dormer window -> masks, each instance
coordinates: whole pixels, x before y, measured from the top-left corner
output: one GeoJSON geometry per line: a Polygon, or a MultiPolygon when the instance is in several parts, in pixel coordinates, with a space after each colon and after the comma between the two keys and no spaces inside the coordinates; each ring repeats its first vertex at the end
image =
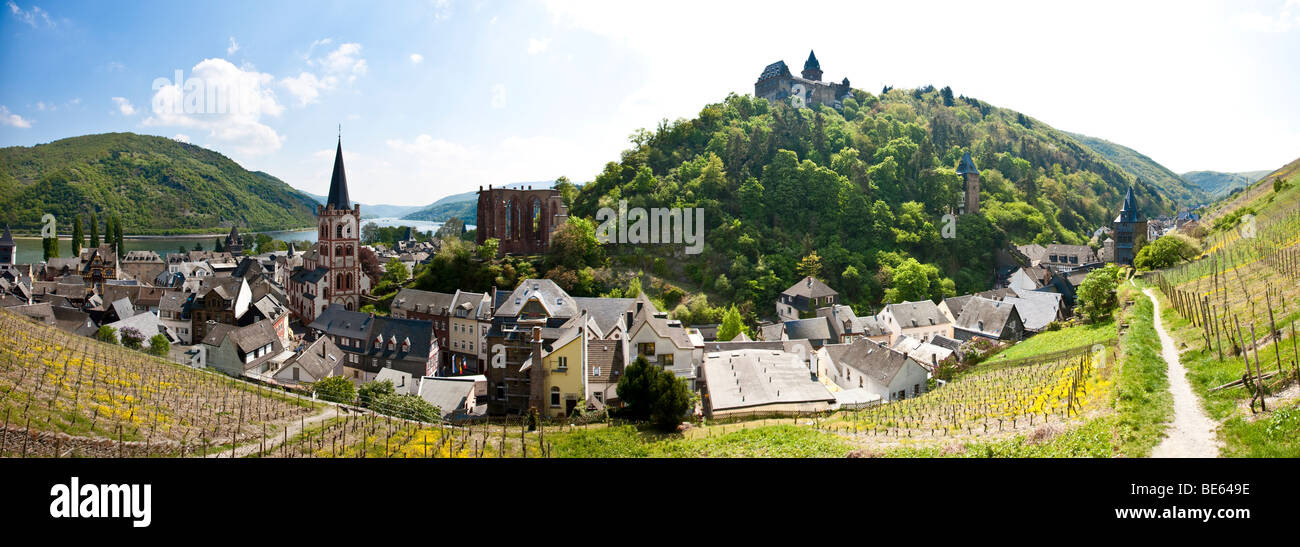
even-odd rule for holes
{"type": "Polygon", "coordinates": [[[383,343],[382,335],[377,335],[373,343],[375,347],[382,347],[383,343]]]}
{"type": "Polygon", "coordinates": [[[409,352],[411,347],[411,343],[408,336],[402,341],[401,348],[401,352],[409,352]]]}

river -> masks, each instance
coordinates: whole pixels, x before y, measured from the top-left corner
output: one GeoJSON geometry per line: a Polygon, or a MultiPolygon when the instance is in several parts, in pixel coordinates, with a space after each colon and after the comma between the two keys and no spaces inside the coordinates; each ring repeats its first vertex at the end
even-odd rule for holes
{"type": "MultiPolygon", "coordinates": [[[[192,250],[196,243],[201,243],[204,249],[212,250],[214,241],[219,238],[224,242],[225,233],[219,236],[211,235],[198,236],[190,235],[135,237],[127,236],[124,241],[125,250],[151,250],[163,255],[177,252],[182,247],[186,250],[192,250]]],[[[18,248],[16,263],[23,264],[40,264],[43,260],[43,251],[40,237],[14,237],[18,248]]],[[[395,218],[371,218],[362,220],[362,225],[372,222],[381,227],[402,226],[410,226],[419,231],[436,231],[443,223],[437,222],[406,220],[395,218]]],[[[274,231],[264,232],[275,240],[301,242],[315,242],[317,238],[317,231],[313,229],[290,231],[274,231]]],[[[60,257],[71,257],[71,239],[66,237],[60,239],[60,257]]],[[[89,243],[88,233],[85,241],[89,243]]],[[[466,228],[473,229],[473,225],[466,228]]]]}

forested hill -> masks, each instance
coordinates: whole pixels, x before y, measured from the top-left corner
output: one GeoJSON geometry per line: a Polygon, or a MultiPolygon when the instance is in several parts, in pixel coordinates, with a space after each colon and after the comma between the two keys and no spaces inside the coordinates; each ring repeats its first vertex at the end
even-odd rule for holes
{"type": "Polygon", "coordinates": [[[62,232],[69,229],[74,215],[95,212],[101,223],[108,213],[120,216],[126,234],[209,231],[234,225],[253,231],[313,226],[316,201],[269,174],[249,171],[217,152],[166,138],[128,133],[110,133],[69,138],[31,147],[11,147],[0,149],[0,221],[18,229],[36,231],[43,213],[55,214],[62,232]]]}
{"type": "MultiPolygon", "coordinates": [[[[667,258],[665,268],[715,294],[768,309],[775,295],[799,278],[799,260],[815,251],[820,258],[820,276],[855,303],[866,304],[987,289],[991,285],[995,251],[1008,243],[1087,243],[1092,231],[1114,219],[1127,186],[1132,182],[1144,213],[1173,213],[1173,203],[1151,186],[1065,133],[1022,114],[927,86],[916,90],[892,89],[880,96],[857,89],[840,112],[830,108],[800,109],[736,94],[703,109],[697,118],[669,123],[633,134],[633,146],[581,190],[572,213],[591,219],[601,206],[615,207],[621,197],[632,206],[702,207],[706,217],[704,261],[667,258]],[[954,240],[940,237],[941,216],[959,205],[962,184],[954,169],[964,151],[970,151],[982,173],[981,214],[961,217],[954,240]]],[[[662,255],[680,251],[680,247],[642,246],[618,252],[620,259],[630,262],[639,254],[662,255]]]]}
{"type": "Polygon", "coordinates": [[[1207,203],[1212,197],[1205,191],[1204,187],[1176,174],[1167,168],[1144,155],[1127,147],[1102,139],[1074,133],[1066,133],[1132,174],[1142,182],[1153,187],[1180,208],[1186,208],[1207,203]]]}

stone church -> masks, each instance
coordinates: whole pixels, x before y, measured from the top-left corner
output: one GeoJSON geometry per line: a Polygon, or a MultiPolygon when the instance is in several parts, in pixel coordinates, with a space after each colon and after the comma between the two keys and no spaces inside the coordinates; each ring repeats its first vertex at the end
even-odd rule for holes
{"type": "Polygon", "coordinates": [[[823,73],[813,51],[811,51],[800,76],[794,76],[784,61],[778,61],[767,66],[760,75],[755,84],[754,96],[767,99],[772,102],[780,101],[798,107],[810,107],[825,105],[837,109],[842,108],[842,101],[851,95],[850,81],[846,78],[840,83],[822,81],[823,73]]]}
{"type": "Polygon", "coordinates": [[[325,204],[317,206],[318,228],[318,241],[302,256],[303,266],[294,269],[289,284],[289,309],[304,325],[312,322],[329,304],[338,304],[349,310],[355,311],[361,307],[361,296],[370,294],[370,279],[362,273],[359,255],[361,215],[359,204],[353,204],[349,198],[340,139],[336,153],[328,196],[325,204]]]}
{"type": "Polygon", "coordinates": [[[490,184],[485,191],[481,186],[478,195],[476,230],[476,243],[481,245],[489,238],[499,239],[499,254],[515,254],[532,255],[546,253],[554,230],[564,224],[568,217],[568,209],[563,203],[559,190],[551,188],[534,189],[530,186],[523,188],[493,188],[490,184]]]}
{"type": "Polygon", "coordinates": [[[1147,221],[1141,217],[1132,186],[1130,185],[1124,198],[1121,210],[1112,224],[1114,239],[1112,255],[1115,264],[1132,266],[1135,256],[1145,242],[1147,231],[1147,221]]]}

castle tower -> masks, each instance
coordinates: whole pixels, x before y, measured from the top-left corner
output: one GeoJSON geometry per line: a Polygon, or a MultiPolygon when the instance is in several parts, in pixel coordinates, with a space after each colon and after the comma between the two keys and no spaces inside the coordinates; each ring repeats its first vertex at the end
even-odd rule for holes
{"type": "Polygon", "coordinates": [[[225,241],[225,250],[235,256],[243,255],[242,239],[236,227],[232,226],[231,230],[225,241]]]}
{"type": "Polygon", "coordinates": [[[963,176],[963,203],[960,210],[960,214],[969,214],[978,213],[979,209],[979,196],[980,184],[979,172],[974,163],[969,152],[965,152],[957,167],[956,174],[963,176]]]}
{"type": "Polygon", "coordinates": [[[328,302],[339,304],[350,310],[358,310],[360,306],[360,296],[368,286],[368,281],[362,279],[359,260],[360,206],[350,202],[342,153],[340,137],[337,147],[330,187],[326,203],[317,207],[318,225],[317,259],[319,263],[310,266],[328,268],[327,280],[328,288],[325,297],[328,302]]]}
{"type": "Polygon", "coordinates": [[[809,80],[820,81],[822,77],[823,73],[813,51],[810,49],[810,54],[804,65],[802,73],[802,77],[809,80]]]}
{"type": "Polygon", "coordinates": [[[1121,209],[1113,224],[1114,238],[1114,263],[1122,265],[1133,265],[1133,261],[1146,236],[1147,223],[1141,216],[1131,184],[1123,201],[1121,209]]]}
{"type": "Polygon", "coordinates": [[[0,235],[0,273],[14,269],[15,265],[17,251],[16,244],[8,226],[6,226],[2,235],[0,235]]]}

